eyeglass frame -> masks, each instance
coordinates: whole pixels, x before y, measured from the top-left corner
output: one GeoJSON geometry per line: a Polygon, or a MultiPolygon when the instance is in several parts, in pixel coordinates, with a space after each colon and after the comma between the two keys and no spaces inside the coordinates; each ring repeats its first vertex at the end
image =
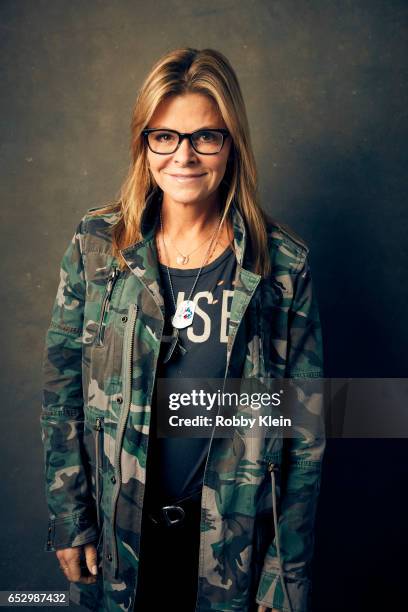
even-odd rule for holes
{"type": "Polygon", "coordinates": [[[181,133],[176,130],[169,129],[163,128],[147,128],[142,131],[142,135],[144,136],[148,146],[151,151],[156,154],[163,155],[170,155],[175,153],[178,149],[185,138],[189,139],[190,144],[196,153],[200,155],[215,155],[220,153],[224,145],[227,136],[231,135],[230,134],[229,130],[221,128],[214,128],[200,129],[190,133],[181,133]],[[197,151],[192,141],[192,136],[200,132],[214,132],[221,133],[223,138],[220,149],[214,153],[204,153],[197,151]],[[148,134],[156,131],[171,132],[177,134],[179,139],[178,143],[176,147],[173,151],[166,153],[161,153],[153,150],[150,145],[148,137],[148,134]]]}

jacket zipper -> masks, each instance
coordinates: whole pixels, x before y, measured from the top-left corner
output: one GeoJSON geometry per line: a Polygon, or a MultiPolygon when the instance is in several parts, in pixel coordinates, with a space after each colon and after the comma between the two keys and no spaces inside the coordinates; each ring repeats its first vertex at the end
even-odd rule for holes
{"type": "Polygon", "coordinates": [[[110,273],[108,279],[102,304],[101,312],[98,324],[98,331],[96,341],[97,346],[103,346],[104,327],[105,329],[104,318],[109,306],[115,284],[118,277],[120,273],[120,267],[115,267],[110,273]]]}
{"type": "Polygon", "coordinates": [[[123,435],[125,431],[128,413],[130,408],[131,396],[132,366],[132,359],[134,336],[134,330],[139,306],[136,304],[130,304],[130,319],[126,328],[124,342],[125,346],[126,364],[128,369],[124,368],[123,393],[123,406],[118,424],[116,440],[114,466],[116,477],[116,482],[112,497],[113,508],[112,517],[112,528],[113,532],[112,545],[112,554],[113,568],[116,575],[118,564],[118,551],[116,533],[116,514],[117,502],[121,484],[121,470],[120,459],[123,435]]]}
{"type": "Polygon", "coordinates": [[[96,504],[97,520],[98,530],[101,526],[100,521],[100,470],[100,440],[102,436],[101,432],[103,431],[103,417],[97,417],[95,423],[95,428],[96,432],[95,441],[95,452],[96,458],[95,463],[96,467],[95,472],[95,490],[96,504]]]}

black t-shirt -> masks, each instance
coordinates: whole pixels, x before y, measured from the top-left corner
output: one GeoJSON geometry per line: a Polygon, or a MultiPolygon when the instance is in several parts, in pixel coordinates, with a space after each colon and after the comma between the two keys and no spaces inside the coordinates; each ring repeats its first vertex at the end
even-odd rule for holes
{"type": "MultiPolygon", "coordinates": [[[[157,378],[224,378],[226,365],[226,351],[228,336],[228,324],[233,293],[236,264],[235,253],[228,247],[221,255],[202,269],[191,298],[196,304],[192,325],[179,330],[181,343],[188,351],[183,355],[176,349],[169,361],[163,364],[163,360],[168,350],[173,328],[170,319],[175,311],[166,266],[159,263],[166,313],[163,341],[158,362],[157,378]]],[[[157,402],[155,389],[152,404],[152,417],[147,474],[147,486],[149,493],[157,503],[168,503],[184,498],[201,488],[210,438],[173,437],[162,438],[157,436],[157,410],[161,410],[157,402]]],[[[169,267],[176,305],[188,298],[199,268],[183,270],[169,267]]]]}

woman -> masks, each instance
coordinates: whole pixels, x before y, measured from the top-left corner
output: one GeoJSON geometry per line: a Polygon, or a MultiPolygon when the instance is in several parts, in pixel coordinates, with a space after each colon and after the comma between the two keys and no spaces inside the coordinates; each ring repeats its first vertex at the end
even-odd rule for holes
{"type": "MultiPolygon", "coordinates": [[[[325,440],[319,428],[303,429],[299,438],[284,438],[282,432],[249,438],[237,430],[228,436],[191,439],[159,438],[157,417],[165,410],[157,399],[158,379],[181,381],[191,378],[237,379],[316,378],[323,376],[319,313],[312,289],[307,246],[293,232],[268,218],[258,204],[256,172],[243,99],[235,73],[224,55],[211,49],[186,49],[171,51],[156,63],[140,90],[132,120],[132,164],[118,202],[101,209],[90,209],[83,217],[61,263],[61,279],[47,335],[44,358],[44,399],[41,419],[46,469],[46,489],[50,515],[46,550],[54,551],[70,584],[71,600],[92,609],[145,611],[158,609],[244,611],[284,610],[306,612],[310,605],[310,565],[312,557],[314,520],[325,440]]],[[[318,392],[302,398],[303,409],[315,419],[321,405],[318,392]]]]}

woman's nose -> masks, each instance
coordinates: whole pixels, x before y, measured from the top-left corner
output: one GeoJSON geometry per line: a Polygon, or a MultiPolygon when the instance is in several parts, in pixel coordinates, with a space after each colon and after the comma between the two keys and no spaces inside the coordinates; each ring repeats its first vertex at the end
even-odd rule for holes
{"type": "Polygon", "coordinates": [[[174,158],[176,161],[183,162],[189,161],[197,159],[197,155],[188,138],[184,138],[180,144],[178,148],[174,154],[174,158]]]}

